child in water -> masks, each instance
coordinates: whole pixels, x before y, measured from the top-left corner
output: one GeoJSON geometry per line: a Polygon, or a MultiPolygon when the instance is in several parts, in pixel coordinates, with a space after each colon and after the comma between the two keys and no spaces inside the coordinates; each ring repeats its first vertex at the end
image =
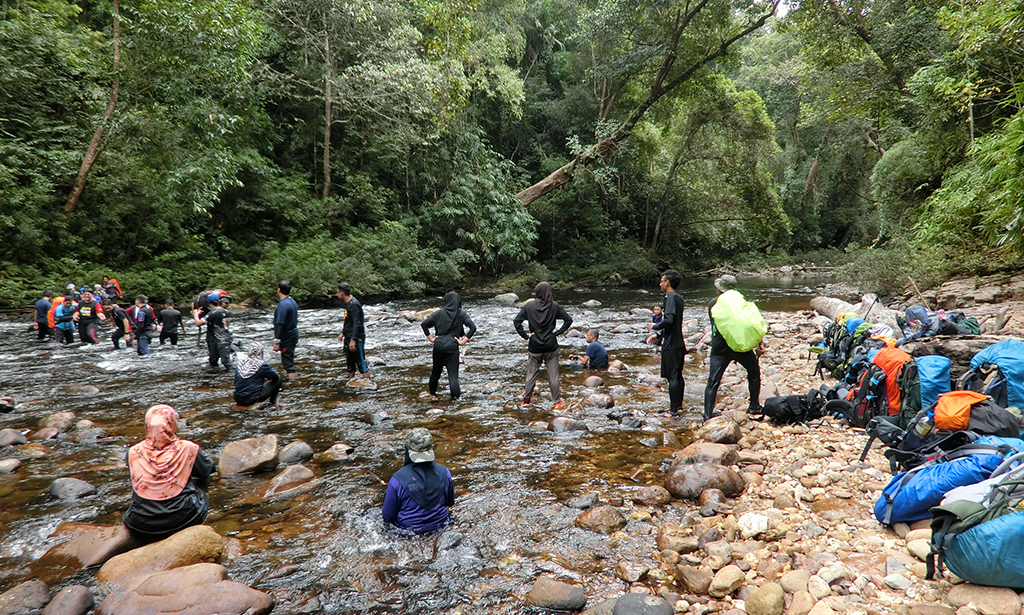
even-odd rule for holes
{"type": "MultiPolygon", "coordinates": [[[[652,309],[653,313],[652,318],[652,322],[648,327],[649,331],[654,329],[652,328],[663,320],[662,305],[655,305],[652,309]]],[[[660,347],[662,344],[662,333],[658,330],[657,335],[653,345],[660,347]]]]}

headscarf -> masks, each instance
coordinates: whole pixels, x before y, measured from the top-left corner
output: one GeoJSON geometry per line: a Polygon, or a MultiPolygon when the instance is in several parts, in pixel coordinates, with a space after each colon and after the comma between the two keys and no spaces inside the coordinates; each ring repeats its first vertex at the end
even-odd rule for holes
{"type": "Polygon", "coordinates": [[[181,440],[176,435],[178,417],[177,413],[171,406],[162,404],[150,407],[145,416],[146,439],[130,448],[128,456],[128,463],[134,492],[143,498],[151,500],[167,500],[180,494],[189,480],[194,462],[200,447],[191,441],[181,440]]]}
{"type": "Polygon", "coordinates": [[[534,299],[526,304],[527,318],[536,331],[546,331],[553,330],[555,324],[557,312],[553,299],[553,295],[549,282],[539,282],[535,288],[534,293],[534,299]]]}
{"type": "Polygon", "coordinates": [[[429,510],[435,507],[447,486],[447,474],[444,467],[437,465],[434,461],[417,463],[412,462],[409,453],[408,446],[405,450],[405,466],[395,473],[394,477],[413,501],[422,509],[429,510]]]}
{"type": "Polygon", "coordinates": [[[435,331],[437,336],[444,336],[455,335],[459,322],[458,316],[461,309],[461,300],[459,294],[454,291],[449,291],[444,297],[444,306],[433,314],[435,326],[435,331]]]}
{"type": "Polygon", "coordinates": [[[248,378],[257,373],[264,363],[263,352],[263,343],[256,341],[252,341],[246,348],[247,356],[238,362],[237,368],[240,375],[244,378],[248,378]]]}

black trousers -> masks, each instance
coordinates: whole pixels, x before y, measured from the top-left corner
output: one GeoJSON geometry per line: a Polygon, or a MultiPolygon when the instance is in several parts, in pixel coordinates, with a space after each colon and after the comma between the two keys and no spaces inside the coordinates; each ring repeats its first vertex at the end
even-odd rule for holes
{"type": "Polygon", "coordinates": [[[222,363],[225,368],[231,370],[230,354],[231,348],[229,341],[221,342],[212,336],[207,336],[207,343],[209,359],[209,364],[215,368],[218,364],[218,360],[222,363]]]}
{"type": "Polygon", "coordinates": [[[37,323],[38,327],[37,338],[39,340],[48,340],[53,330],[49,326],[48,321],[46,321],[37,323]]]}
{"type": "Polygon", "coordinates": [[[178,336],[177,329],[162,329],[159,336],[159,344],[162,345],[165,343],[165,340],[169,339],[172,345],[176,346],[178,342],[178,336]]]}
{"type": "Polygon", "coordinates": [[[74,342],[74,329],[67,329],[55,328],[55,338],[58,343],[70,344],[74,342]]]}
{"type": "Polygon", "coordinates": [[[454,348],[448,347],[439,347],[435,345],[432,354],[433,366],[429,381],[429,391],[432,395],[436,395],[442,369],[447,369],[450,393],[452,398],[457,400],[461,395],[459,380],[459,362],[460,356],[458,344],[454,348]]]}
{"type": "Polygon", "coordinates": [[[754,351],[741,353],[731,350],[720,354],[711,354],[709,375],[704,395],[704,418],[706,419],[712,416],[717,396],[717,392],[726,369],[731,362],[736,361],[747,370],[749,401],[751,405],[759,403],[760,387],[760,373],[758,359],[754,351]]]}

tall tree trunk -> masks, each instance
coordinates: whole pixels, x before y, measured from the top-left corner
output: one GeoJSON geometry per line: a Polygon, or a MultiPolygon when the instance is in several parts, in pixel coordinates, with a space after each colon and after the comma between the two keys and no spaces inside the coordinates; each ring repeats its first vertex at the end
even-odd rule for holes
{"type": "Polygon", "coordinates": [[[73,189],[64,206],[64,213],[69,214],[74,212],[78,201],[85,188],[87,177],[99,153],[99,145],[106,126],[112,116],[118,99],[119,89],[120,48],[119,7],[118,0],[112,0],[113,18],[113,40],[114,50],[113,79],[110,98],[101,123],[96,129],[85,154],[84,158],[73,189]]]}
{"type": "Polygon", "coordinates": [[[331,144],[332,112],[332,80],[333,76],[329,38],[325,37],[325,91],[324,89],[325,105],[324,109],[325,117],[325,130],[323,148],[323,164],[324,184],[323,188],[322,199],[325,200],[329,197],[331,188],[330,151],[331,144]]]}

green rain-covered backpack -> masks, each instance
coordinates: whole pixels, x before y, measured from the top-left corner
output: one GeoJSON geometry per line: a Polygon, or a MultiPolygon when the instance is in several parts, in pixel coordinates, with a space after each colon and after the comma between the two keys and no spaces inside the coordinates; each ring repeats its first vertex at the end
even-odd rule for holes
{"type": "Polygon", "coordinates": [[[758,346],[768,330],[768,325],[755,304],[746,300],[737,290],[729,290],[721,295],[711,309],[715,327],[731,349],[737,352],[749,352],[758,346]]]}

